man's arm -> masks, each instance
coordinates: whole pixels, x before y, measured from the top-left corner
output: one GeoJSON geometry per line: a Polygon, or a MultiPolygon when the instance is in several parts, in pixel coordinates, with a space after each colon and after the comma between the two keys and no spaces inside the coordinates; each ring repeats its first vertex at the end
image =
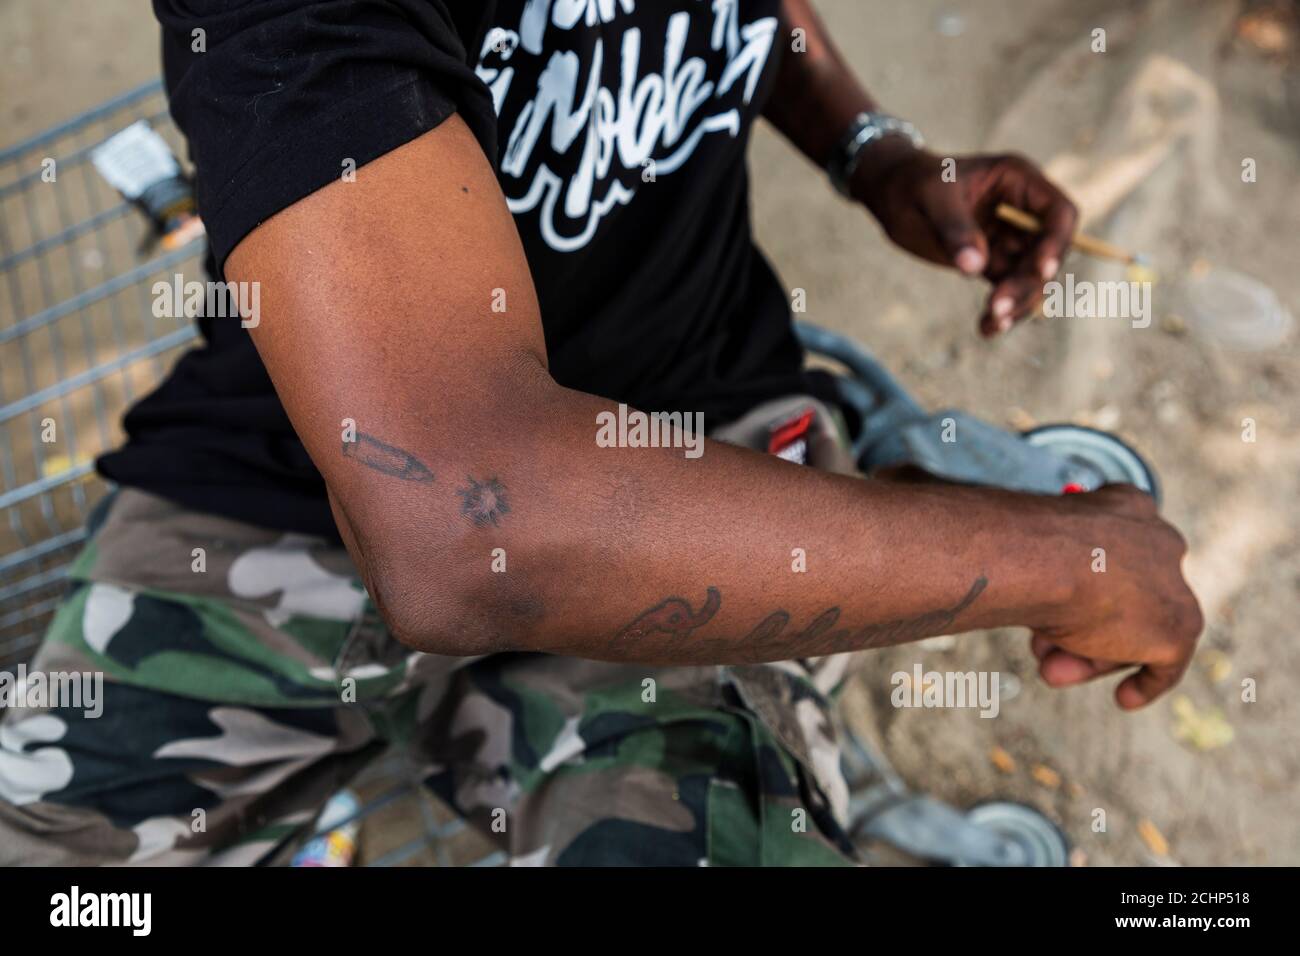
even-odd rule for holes
{"type": "Polygon", "coordinates": [[[762,661],[870,647],[993,625],[1026,624],[1094,659],[1145,664],[1120,702],[1134,707],[1177,680],[1198,629],[1195,605],[1177,572],[1181,542],[1135,491],[1054,500],[989,490],[851,480],[710,441],[696,460],[673,448],[599,448],[596,417],[612,403],[560,387],[548,376],[536,298],[514,225],[489,165],[468,129],[454,116],[441,126],[282,211],[245,238],[226,261],[228,279],[261,282],[262,319],[254,339],[295,427],[327,482],[336,519],[370,591],[396,635],[410,646],[447,655],[536,649],[599,659],[683,663],[762,661]],[[1087,574],[1093,547],[1108,548],[1110,574],[1087,574]],[[793,548],[807,553],[807,573],[792,572],[793,548]],[[356,423],[357,441],[343,441],[347,419],[356,423]],[[504,293],[507,311],[491,310],[504,293]]]}

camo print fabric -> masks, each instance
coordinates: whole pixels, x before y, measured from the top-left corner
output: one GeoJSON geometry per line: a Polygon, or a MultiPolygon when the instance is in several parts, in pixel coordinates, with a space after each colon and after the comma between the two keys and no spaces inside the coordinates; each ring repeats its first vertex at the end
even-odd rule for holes
{"type": "Polygon", "coordinates": [[[102,715],[95,719],[72,707],[10,708],[0,718],[0,864],[253,864],[284,860],[329,796],[392,744],[412,749],[432,790],[500,845],[515,864],[844,864],[853,852],[840,826],[848,803],[830,718],[826,669],[799,663],[743,667],[654,668],[531,654],[460,658],[410,652],[387,634],[341,546],[195,513],[139,491],[119,491],[71,571],[69,589],[31,669],[103,673],[102,715]],[[202,549],[206,569],[195,571],[196,549],[202,549]],[[490,825],[505,810],[505,833],[490,825]]]}

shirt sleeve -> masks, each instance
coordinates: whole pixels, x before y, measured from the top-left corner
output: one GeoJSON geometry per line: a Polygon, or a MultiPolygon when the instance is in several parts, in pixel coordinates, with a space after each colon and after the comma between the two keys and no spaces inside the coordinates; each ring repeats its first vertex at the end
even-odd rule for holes
{"type": "Polygon", "coordinates": [[[463,12],[454,17],[443,0],[154,0],[155,13],[163,29],[163,55],[172,115],[186,137],[196,169],[196,195],[219,273],[230,251],[251,230],[283,208],[440,124],[455,111],[460,113],[495,166],[497,144],[491,94],[475,74],[466,46],[475,53],[480,37],[463,12]]]}

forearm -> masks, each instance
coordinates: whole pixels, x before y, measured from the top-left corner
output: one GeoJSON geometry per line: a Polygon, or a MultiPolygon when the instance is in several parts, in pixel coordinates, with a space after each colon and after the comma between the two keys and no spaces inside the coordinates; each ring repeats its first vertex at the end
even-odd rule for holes
{"type": "Polygon", "coordinates": [[[783,32],[785,43],[774,87],[764,110],[764,116],[819,168],[824,167],[840,137],[859,113],[879,109],[878,104],[861,85],[832,42],[824,25],[813,9],[809,0],[784,0],[782,7],[783,32]],[[800,49],[793,49],[795,30],[800,30],[800,49]]]}
{"type": "Polygon", "coordinates": [[[506,390],[516,397],[508,426],[488,444],[450,435],[419,439],[406,453],[423,462],[449,443],[466,450],[463,468],[445,467],[446,478],[412,486],[420,499],[365,518],[370,529],[385,521],[402,542],[382,559],[355,549],[404,641],[439,653],[538,650],[597,659],[674,663],[730,663],[795,658],[893,644],[986,626],[1033,623],[1040,609],[1061,604],[1069,588],[1067,523],[1056,500],[944,485],[902,485],[827,474],[719,443],[706,442],[702,456],[689,460],[680,448],[602,448],[596,444],[597,417],[610,403],[565,389],[521,384],[506,390]],[[507,508],[481,521],[466,510],[468,491],[490,480],[507,508]]]}

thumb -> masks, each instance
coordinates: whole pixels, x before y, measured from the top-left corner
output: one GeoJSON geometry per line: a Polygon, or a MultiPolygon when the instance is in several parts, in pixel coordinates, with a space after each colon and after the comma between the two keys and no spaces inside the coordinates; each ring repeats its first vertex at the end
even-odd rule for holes
{"type": "Polygon", "coordinates": [[[1115,693],[1117,702],[1123,710],[1133,710],[1145,706],[1175,685],[1181,677],[1183,668],[1179,666],[1147,664],[1121,682],[1115,693]]]}

